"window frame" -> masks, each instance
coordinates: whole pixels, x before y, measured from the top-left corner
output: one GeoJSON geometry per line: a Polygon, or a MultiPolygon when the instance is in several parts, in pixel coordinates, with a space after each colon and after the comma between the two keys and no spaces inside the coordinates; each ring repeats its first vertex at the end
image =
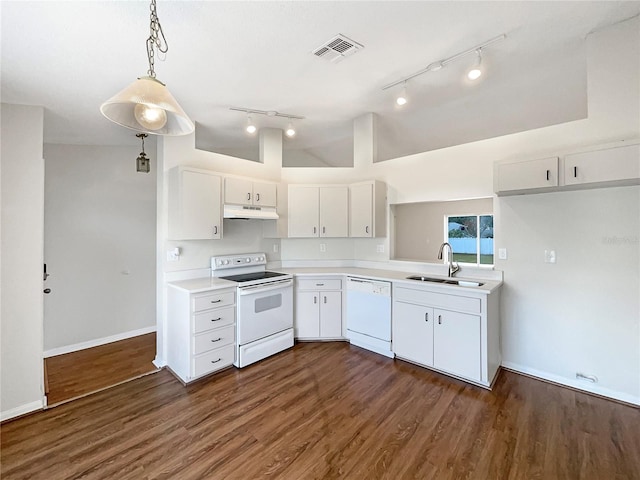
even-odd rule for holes
{"type": "MultiPolygon", "coordinates": [[[[480,230],[480,218],[488,216],[492,217],[492,225],[495,219],[493,213],[475,213],[471,214],[444,214],[444,230],[443,241],[449,243],[449,218],[470,217],[476,217],[476,263],[463,262],[457,261],[457,263],[466,266],[472,266],[480,268],[484,268],[493,269],[495,266],[495,237],[492,237],[494,241],[493,263],[487,264],[480,263],[481,257],[481,238],[479,230],[480,230]]],[[[446,254],[443,258],[443,263],[448,263],[451,250],[447,249],[446,254]]]]}

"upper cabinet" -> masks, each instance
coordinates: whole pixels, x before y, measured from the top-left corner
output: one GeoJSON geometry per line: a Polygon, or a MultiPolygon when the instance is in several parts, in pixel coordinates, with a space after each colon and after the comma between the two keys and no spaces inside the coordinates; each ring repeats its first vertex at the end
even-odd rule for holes
{"type": "Polygon", "coordinates": [[[327,237],[348,237],[348,202],[349,190],[347,186],[327,186],[289,185],[289,237],[294,238],[327,237]]]}
{"type": "Polygon", "coordinates": [[[350,213],[349,215],[350,221],[349,237],[384,237],[386,234],[386,186],[383,182],[377,181],[369,181],[350,185],[350,213]]]}
{"type": "Polygon", "coordinates": [[[187,167],[176,167],[168,171],[168,239],[175,240],[222,239],[221,177],[211,172],[187,167]]]}
{"type": "Polygon", "coordinates": [[[226,177],[224,184],[224,204],[247,205],[273,207],[277,207],[277,187],[276,183],[259,182],[248,179],[232,177],[226,177]]]}
{"type": "Polygon", "coordinates": [[[494,189],[496,193],[512,192],[512,193],[529,190],[540,190],[558,186],[558,173],[559,157],[551,157],[540,159],[520,162],[497,164],[495,172],[494,185],[494,189]]]}
{"type": "Polygon", "coordinates": [[[554,157],[528,161],[496,163],[494,167],[494,191],[499,195],[506,195],[587,188],[634,185],[640,184],[640,143],[594,148],[583,152],[568,154],[563,157],[554,157]]]}
{"type": "Polygon", "coordinates": [[[639,183],[640,175],[640,145],[636,144],[569,155],[564,158],[564,185],[575,185],[600,184],[611,182],[620,182],[631,181],[631,183],[639,183]]]}

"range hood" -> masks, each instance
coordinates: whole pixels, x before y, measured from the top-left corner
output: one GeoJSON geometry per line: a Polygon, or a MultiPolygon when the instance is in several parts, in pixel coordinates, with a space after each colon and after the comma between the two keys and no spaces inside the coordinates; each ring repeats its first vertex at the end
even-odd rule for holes
{"type": "Polygon", "coordinates": [[[223,212],[223,218],[228,219],[252,219],[275,220],[279,218],[275,207],[265,207],[249,206],[225,204],[223,212]]]}

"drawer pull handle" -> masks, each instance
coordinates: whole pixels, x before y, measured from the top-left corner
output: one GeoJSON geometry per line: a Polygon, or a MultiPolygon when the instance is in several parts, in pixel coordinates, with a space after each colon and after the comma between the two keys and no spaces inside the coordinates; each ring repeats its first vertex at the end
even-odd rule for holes
{"type": "Polygon", "coordinates": [[[574,166],[573,169],[574,174],[574,178],[577,178],[577,166],[574,166]]]}
{"type": "Polygon", "coordinates": [[[211,303],[219,303],[223,300],[219,299],[217,300],[212,300],[211,303]]]}
{"type": "Polygon", "coordinates": [[[314,304],[317,304],[317,298],[318,297],[314,296],[314,304]]]}
{"type": "Polygon", "coordinates": [[[365,229],[365,231],[368,235],[369,231],[369,226],[366,226],[365,229]]]}
{"type": "Polygon", "coordinates": [[[211,361],[212,364],[217,363],[221,361],[221,358],[219,358],[216,360],[211,361]]]}
{"type": "Polygon", "coordinates": [[[324,286],[324,283],[317,283],[316,286],[324,286]]]}
{"type": "Polygon", "coordinates": [[[211,342],[215,343],[216,342],[221,341],[222,338],[220,337],[216,339],[212,339],[211,342]]]}
{"type": "Polygon", "coordinates": [[[223,317],[219,317],[215,319],[211,319],[212,322],[220,321],[222,318],[223,317]]]}
{"type": "Polygon", "coordinates": [[[324,296],[324,304],[328,303],[327,302],[327,298],[328,297],[324,296]]]}
{"type": "Polygon", "coordinates": [[[260,199],[260,195],[258,192],[256,195],[256,201],[258,201],[259,203],[260,199]]]}
{"type": "Polygon", "coordinates": [[[550,177],[550,170],[546,170],[546,180],[549,181],[550,177]]]}

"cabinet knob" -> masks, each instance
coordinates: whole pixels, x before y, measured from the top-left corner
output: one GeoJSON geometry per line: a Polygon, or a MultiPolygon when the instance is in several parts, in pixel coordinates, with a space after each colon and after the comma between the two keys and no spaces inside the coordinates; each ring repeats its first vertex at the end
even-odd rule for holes
{"type": "Polygon", "coordinates": [[[46,294],[47,294],[51,293],[51,289],[49,288],[47,288],[42,291],[46,294]]]}

